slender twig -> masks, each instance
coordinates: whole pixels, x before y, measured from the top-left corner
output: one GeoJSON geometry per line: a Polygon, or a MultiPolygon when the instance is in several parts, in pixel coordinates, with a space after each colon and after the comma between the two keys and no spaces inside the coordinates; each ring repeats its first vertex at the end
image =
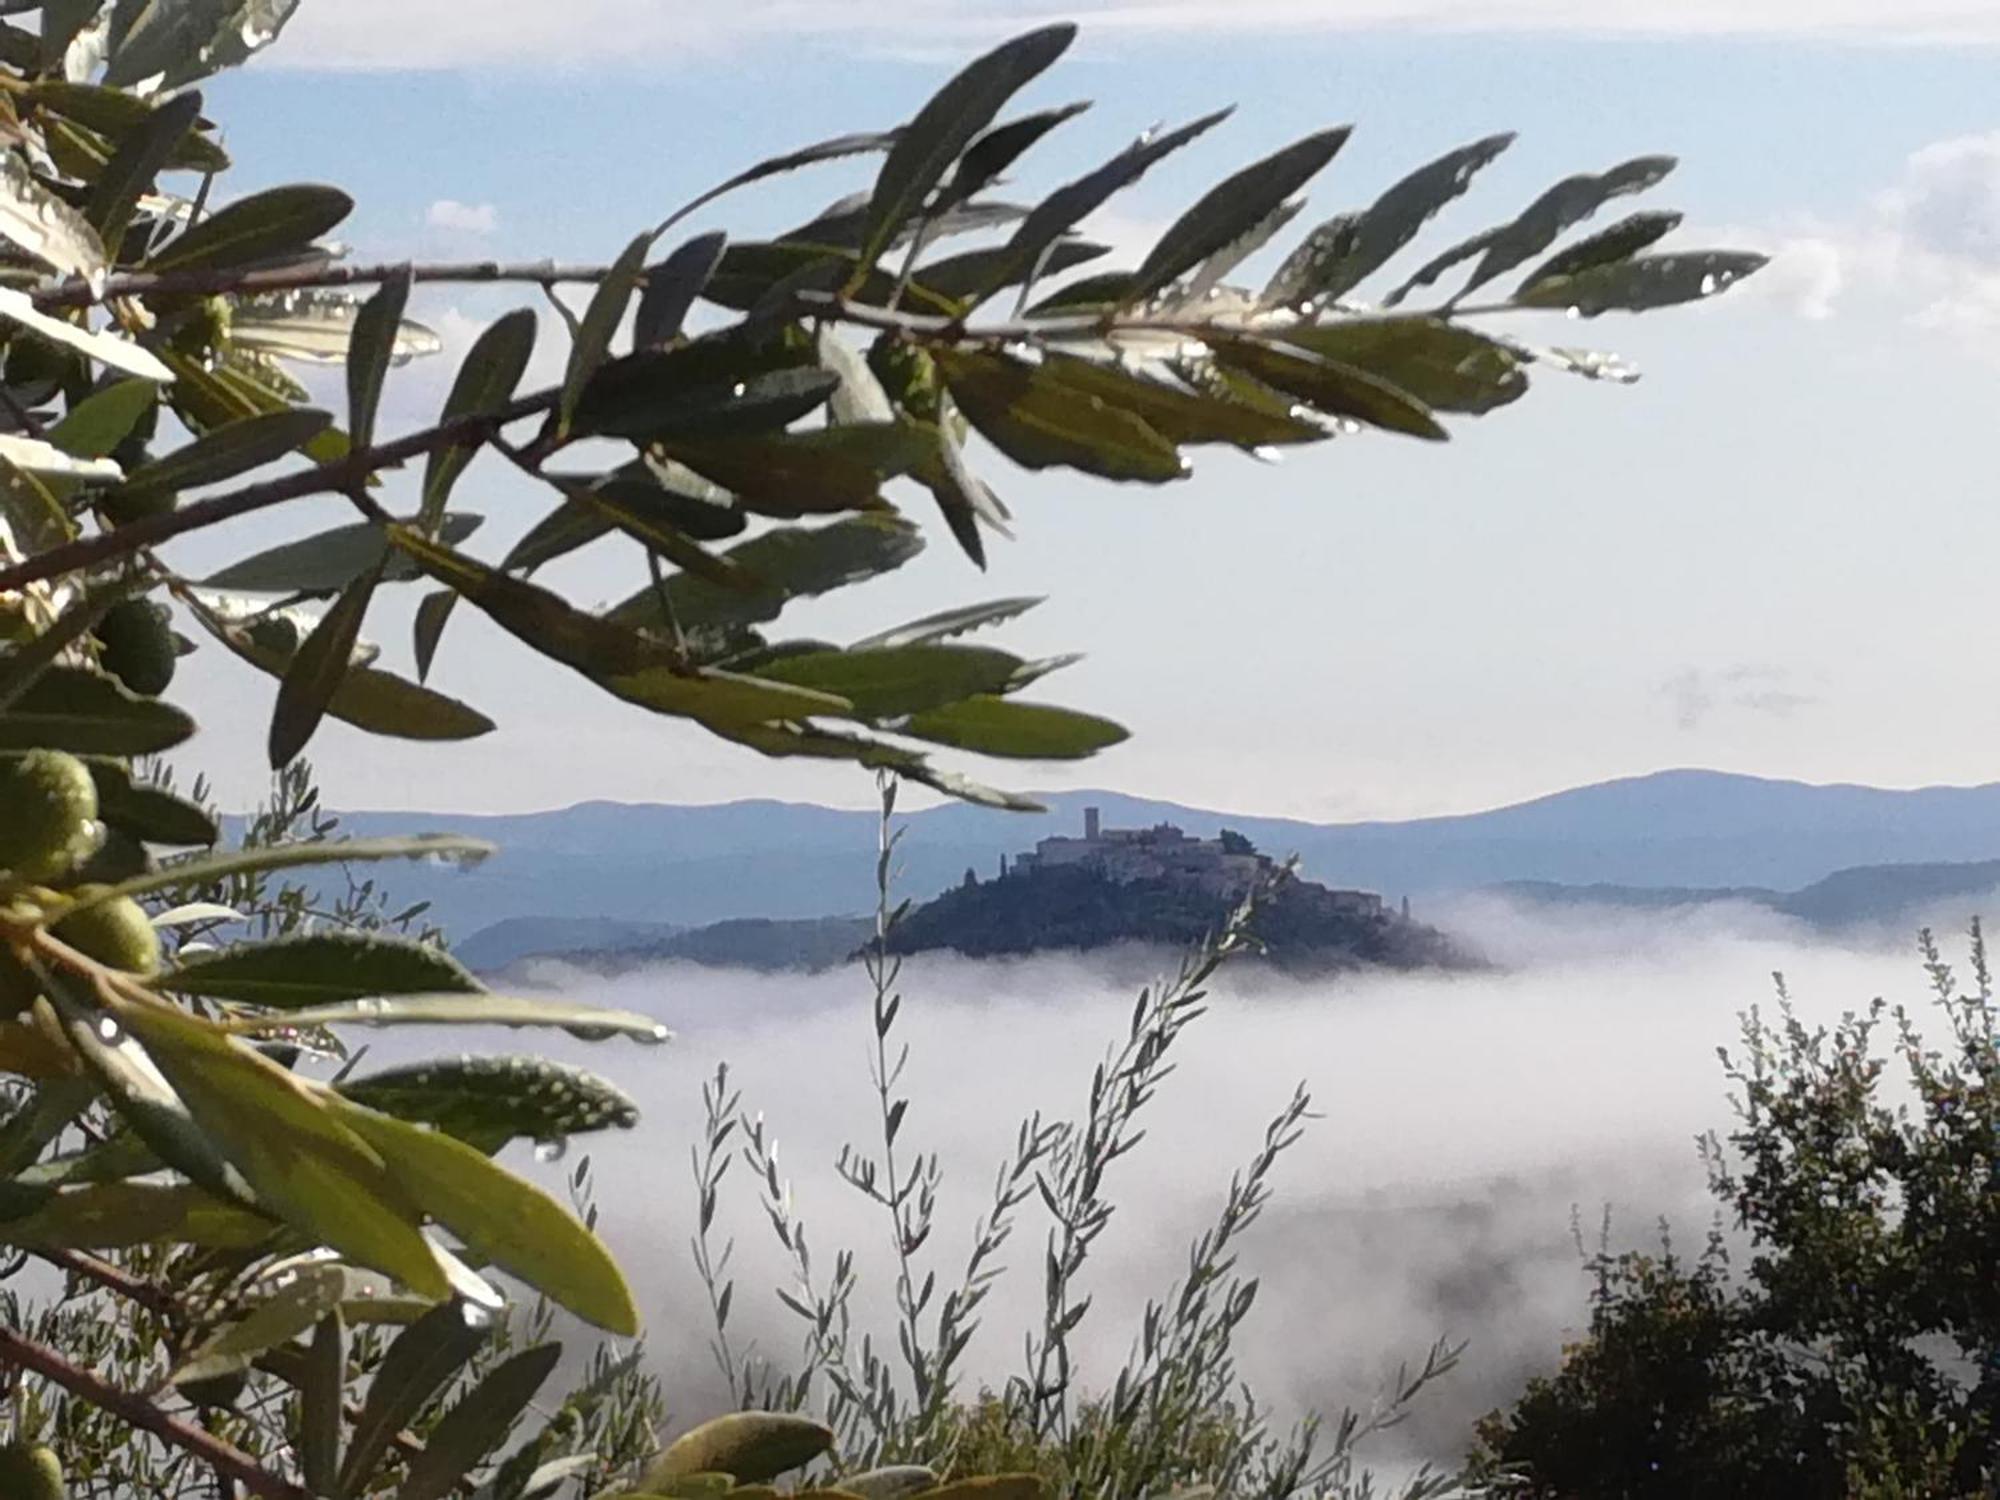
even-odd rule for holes
{"type": "Polygon", "coordinates": [[[188,1453],[265,1500],[311,1500],[308,1492],[266,1469],[238,1449],[194,1424],[168,1413],[143,1396],[115,1387],[94,1373],[77,1366],[55,1351],[12,1329],[0,1325],[0,1363],[10,1363],[36,1373],[86,1401],[188,1453]]]}
{"type": "Polygon", "coordinates": [[[467,416],[350,455],[336,463],[317,466],[192,503],[163,514],[141,518],[107,532],[52,548],[0,572],[0,591],[9,590],[138,551],[185,533],[309,495],[325,493],[351,494],[371,472],[456,444],[480,441],[505,424],[552,409],[560,393],[552,388],[519,398],[497,412],[467,416]]]}
{"type": "Polygon", "coordinates": [[[328,262],[257,270],[211,268],[156,272],[134,272],[107,277],[98,289],[74,277],[30,294],[41,308],[92,306],[119,298],[182,295],[257,295],[377,284],[408,273],[416,282],[557,284],[603,281],[612,268],[602,265],[563,265],[550,261],[510,263],[488,261],[414,264],[404,262],[352,265],[328,262]]]}
{"type": "Polygon", "coordinates": [[[71,1249],[37,1249],[32,1253],[55,1266],[129,1299],[157,1315],[164,1315],[172,1305],[171,1295],[163,1289],[93,1255],[71,1249]]]}

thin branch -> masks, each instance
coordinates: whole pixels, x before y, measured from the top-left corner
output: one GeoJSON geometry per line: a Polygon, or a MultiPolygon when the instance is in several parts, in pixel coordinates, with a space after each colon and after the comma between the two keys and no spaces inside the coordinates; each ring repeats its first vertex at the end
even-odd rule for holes
{"type": "Polygon", "coordinates": [[[10,1328],[0,1326],[0,1363],[12,1363],[46,1378],[84,1400],[190,1454],[243,1487],[248,1493],[270,1500],[312,1500],[308,1492],[264,1468],[235,1447],[203,1429],[165,1411],[145,1397],[111,1385],[96,1374],[76,1366],[60,1354],[10,1328]]]}
{"type": "Polygon", "coordinates": [[[0,572],[0,592],[127,555],[188,532],[299,498],[322,493],[351,494],[371,472],[456,444],[483,440],[508,423],[552,409],[560,393],[554,388],[519,398],[498,412],[464,417],[355,453],[336,463],[316,466],[206,499],[44,551],[0,572]]]}
{"type": "Polygon", "coordinates": [[[32,1253],[57,1267],[127,1298],[157,1315],[164,1315],[172,1305],[172,1297],[165,1290],[93,1255],[71,1249],[36,1249],[32,1253]]]}
{"type": "Polygon", "coordinates": [[[546,261],[515,263],[485,262],[341,264],[331,262],[265,269],[215,268],[157,272],[133,272],[107,277],[99,290],[74,277],[30,293],[37,306],[46,309],[91,306],[121,298],[160,296],[256,295],[313,289],[334,289],[377,284],[408,273],[415,282],[490,283],[524,283],[544,286],[560,283],[590,283],[603,280],[612,268],[601,265],[567,265],[546,261]]]}

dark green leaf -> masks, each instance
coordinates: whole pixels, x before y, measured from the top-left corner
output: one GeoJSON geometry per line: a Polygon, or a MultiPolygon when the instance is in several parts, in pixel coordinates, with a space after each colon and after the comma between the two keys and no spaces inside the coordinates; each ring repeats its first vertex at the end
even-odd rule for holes
{"type": "Polygon", "coordinates": [[[1160,482],[1185,478],[1187,469],[1174,444],[1137,417],[1066,383],[1047,369],[998,351],[974,348],[940,347],[933,354],[954,398],[974,427],[1007,456],[1028,469],[1064,466],[1108,478],[1160,482]]]}
{"type": "Polygon", "coordinates": [[[1517,301],[1539,284],[1559,276],[1569,276],[1590,268],[1627,259],[1654,243],[1679,226],[1684,216],[1677,211],[1645,211],[1628,216],[1607,228],[1580,240],[1551,256],[1528,274],[1515,296],[1517,301]]]}
{"type": "Polygon", "coordinates": [[[754,668],[758,676],[843,697],[853,704],[854,716],[866,720],[893,718],[956,702],[975,695],[1002,692],[1022,663],[1017,656],[990,648],[936,643],[811,653],[783,656],[754,668]]]}
{"type": "Polygon", "coordinates": [[[0,714],[0,750],[22,750],[42,747],[82,754],[123,755],[157,754],[181,743],[194,733],[195,722],[179,709],[159,700],[134,695],[114,678],[86,668],[59,665],[45,671],[0,714]]]}
{"type": "MultiPolygon", "coordinates": [[[[1590,217],[1609,200],[1648,189],[1667,177],[1677,162],[1670,156],[1647,156],[1631,159],[1600,174],[1579,174],[1563,180],[1536,199],[1519,217],[1462,245],[1457,249],[1482,255],[1454,302],[1547,249],[1565,231],[1590,217]]],[[[1431,264],[1444,266],[1426,279],[1413,278],[1412,284],[1426,284],[1458,260],[1446,260],[1453,250],[1431,264]]],[[[1387,299],[1388,306],[1400,300],[1407,287],[1387,299]]]]}
{"type": "Polygon", "coordinates": [[[349,400],[349,436],[357,449],[371,446],[377,413],[413,282],[413,271],[408,267],[384,280],[354,316],[345,362],[349,400]]]}
{"type": "Polygon", "coordinates": [[[184,232],[149,262],[148,269],[156,271],[243,266],[300,250],[344,221],[353,209],[353,200],[344,192],[331,186],[303,184],[269,189],[230,204],[184,232]]]}
{"type": "Polygon", "coordinates": [[[845,712],[846,700],[754,679],[695,669],[672,647],[617,622],[579,612],[555,594],[422,540],[405,528],[392,528],[392,539],[434,577],[451,586],[502,627],[544,655],[572,668],[615,695],[653,711],[694,718],[710,725],[845,712]]]}
{"type": "MultiPolygon", "coordinates": [[[[777,527],[722,554],[759,586],[752,590],[732,589],[682,574],[669,579],[667,591],[679,623],[687,630],[726,629],[775,619],[789,600],[819,595],[898,568],[920,553],[924,545],[919,531],[902,517],[873,514],[844,518],[822,527],[777,527]]],[[[622,623],[664,629],[656,593],[647,588],[613,609],[608,618],[622,623]]]]}
{"type": "Polygon", "coordinates": [[[1260,299],[1265,306],[1297,306],[1309,301],[1326,302],[1344,297],[1406,245],[1439,210],[1465,192],[1476,174],[1510,147],[1516,137],[1511,132],[1490,136],[1452,151],[1394,184],[1364,212],[1338,215],[1315,228],[1272,278],[1260,299]]]}
{"type": "MultiPolygon", "coordinates": [[[[202,587],[244,593],[335,593],[382,562],[389,550],[380,527],[373,522],[360,522],[335,528],[273,548],[228,566],[202,580],[202,587]]],[[[478,529],[484,517],[462,512],[442,516],[438,534],[448,545],[457,545],[478,529]]],[[[390,559],[383,576],[383,582],[403,582],[418,576],[415,568],[399,557],[390,559]]]]}
{"type": "Polygon", "coordinates": [[[1044,601],[1040,598],[1012,598],[958,608],[923,617],[855,642],[849,649],[853,651],[932,644],[1019,617],[1044,601]]]}
{"type": "Polygon", "coordinates": [[[1027,309],[1028,317],[1064,316],[1084,310],[1109,309],[1125,303],[1135,274],[1127,270],[1092,273],[1052,292],[1027,309]]]}
{"type": "Polygon", "coordinates": [[[680,334],[686,315],[716,269],[728,244],[726,235],[718,231],[696,237],[679,246],[663,260],[647,268],[634,324],[634,349],[641,350],[662,346],[680,334]]]}
{"type": "Polygon", "coordinates": [[[1351,126],[1321,131],[1237,172],[1206,194],[1166,231],[1139,268],[1129,295],[1135,299],[1164,288],[1262,222],[1328,164],[1351,134],[1351,126]]]}
{"type": "Polygon", "coordinates": [[[1052,64],[1069,46],[1077,32],[1073,23],[1042,28],[1011,40],[970,63],[931,98],[898,137],[882,167],[870,199],[866,231],[860,248],[859,271],[868,271],[901,228],[921,213],[932,190],[1012,95],[1052,64]]]}
{"type": "Polygon", "coordinates": [[[1413,396],[1433,410],[1482,414],[1518,399],[1527,392],[1526,360],[1512,347],[1454,322],[1413,315],[1335,319],[1288,331],[1286,341],[1321,356],[1365,371],[1413,396]]]}
{"type": "Polygon", "coordinates": [[[139,423],[159,402],[159,387],[149,380],[131,379],[105,386],[71,407],[62,420],[49,429],[48,440],[62,450],[78,457],[93,458],[106,457],[130,436],[139,423]]]}
{"type": "Polygon", "coordinates": [[[587,383],[606,360],[612,340],[622,322],[642,275],[644,259],[655,238],[648,232],[635,237],[620,254],[596,288],[575,333],[561,393],[560,430],[568,431],[587,383]]]}
{"type": "Polygon", "coordinates": [[[623,437],[638,442],[777,429],[824,404],[841,382],[833,372],[807,367],[780,369],[730,383],[689,386],[685,381],[686,369],[674,364],[695,346],[649,352],[607,365],[583,392],[573,429],[579,434],[623,437]]]}
{"type": "Polygon", "coordinates": [[[201,115],[201,95],[190,92],[169,99],[149,111],[143,122],[126,134],[94,182],[84,208],[85,218],[98,230],[109,257],[116,261],[128,223],[142,194],[151,190],[158,175],[176,153],[201,115]]]}
{"type": "Polygon", "coordinates": [[[848,424],[813,430],[666,443],[665,450],[679,462],[735,494],[744,507],[761,514],[789,517],[856,509],[874,500],[882,484],[921,465],[933,448],[921,424],[895,421],[848,424]]]}
{"type": "Polygon", "coordinates": [[[1246,260],[1264,247],[1296,218],[1305,206],[1305,198],[1293,198],[1280,204],[1201,262],[1187,282],[1184,295],[1190,298],[1205,296],[1246,260]]]}
{"type": "Polygon", "coordinates": [[[269,761],[275,770],[290,763],[309,741],[349,668],[365,615],[381,577],[380,565],[349,584],[304,642],[288,666],[276,696],[268,741],[269,761]]]}
{"type": "Polygon", "coordinates": [[[1129,733],[1119,725],[1097,716],[1051,706],[1024,703],[997,696],[981,696],[915,714],[897,731],[922,739],[996,757],[1061,759],[1085,757],[1125,740],[1129,733]]]}
{"type": "Polygon", "coordinates": [[[0,714],[11,708],[67,653],[100,627],[102,621],[140,586],[139,581],[129,578],[104,581],[70,602],[54,622],[25,642],[0,652],[0,714]]]}
{"type": "Polygon", "coordinates": [[[441,1304],[409,1326],[391,1343],[369,1387],[360,1417],[356,1420],[336,1492],[344,1500],[361,1494],[397,1435],[407,1427],[439,1391],[469,1363],[493,1331],[491,1319],[468,1315],[468,1309],[456,1302],[441,1304]]]}
{"type": "Polygon", "coordinates": [[[176,846],[211,846],[219,840],[219,830],[209,813],[202,808],[159,787],[134,780],[121,761],[93,756],[87,760],[97,794],[101,821],[146,843],[176,846]]]}
{"type": "Polygon", "coordinates": [[[973,197],[998,180],[1017,159],[1054,128],[1090,108],[1088,101],[1082,101],[1033,113],[988,129],[967,147],[939,200],[946,205],[961,203],[973,197]]]}
{"type": "MultiPolygon", "coordinates": [[[[773,308],[800,293],[834,294],[849,286],[855,273],[856,260],[853,250],[813,243],[775,242],[735,242],[728,246],[703,290],[704,300],[731,310],[754,312],[761,308],[773,308]]],[[[856,302],[886,306],[897,289],[897,279],[878,268],[870,272],[849,295],[856,302]]],[[[951,314],[957,307],[915,281],[904,290],[903,306],[918,312],[951,314]]]]}
{"type": "Polygon", "coordinates": [[[328,428],[332,420],[326,412],[307,408],[293,408],[243,418],[207,431],[189,443],[129,473],[125,484],[109,493],[111,497],[141,493],[157,494],[216,483],[255,469],[299,450],[328,428]]]}
{"type": "Polygon", "coordinates": [[[597,1075],[540,1057],[466,1057],[407,1065],[349,1081],[337,1087],[342,1096],[398,1119],[432,1125],[490,1155],[515,1137],[545,1142],[610,1128],[632,1128],[638,1121],[638,1108],[630,1098],[597,1075]]]}
{"type": "Polygon", "coordinates": [[[456,603],[457,594],[448,589],[430,591],[418,604],[413,630],[415,659],[420,683],[427,679],[442,633],[456,603]]]}
{"type": "Polygon", "coordinates": [[[902,132],[893,130],[886,132],[855,133],[832,138],[761,161],[695,198],[675,212],[658,227],[656,237],[706,204],[727,193],[766,178],[810,165],[860,154],[888,151],[902,132]]]}
{"type": "MultiPolygon", "coordinates": [[[[494,729],[492,720],[466,704],[375,667],[352,662],[325,709],[330,716],[374,734],[424,741],[459,740],[480,736],[494,729]]],[[[282,680],[296,654],[296,645],[279,646],[244,625],[227,622],[206,611],[197,611],[196,619],[237,656],[282,680]]],[[[391,557],[392,567],[405,567],[403,558],[391,557]]]]}
{"type": "Polygon", "coordinates": [[[1215,339],[1209,344],[1216,362],[1289,394],[1327,414],[1431,440],[1443,441],[1449,436],[1426,407],[1413,396],[1371,373],[1298,348],[1280,347],[1249,338],[1215,339]]]}
{"type": "Polygon", "coordinates": [[[319,1323],[301,1365],[299,1438],[298,1445],[301,1474],[307,1489],[318,1494],[331,1493],[337,1481],[345,1388],[347,1344],[344,1320],[337,1308],[319,1323]]]}
{"type": "Polygon", "coordinates": [[[462,1478],[506,1441],[516,1422],[554,1370],[563,1352],[560,1343],[545,1343],[527,1348],[495,1367],[442,1417],[426,1438],[422,1452],[412,1457],[395,1500],[438,1500],[452,1492],[462,1478]]]}
{"type": "Polygon", "coordinates": [[[1431,286],[1448,271],[1482,253],[1499,240],[1506,226],[1499,226],[1478,233],[1441,252],[1418,268],[1408,279],[1388,293],[1383,299],[1382,307],[1393,308],[1401,304],[1412,291],[1431,286]]]}
{"type": "Polygon", "coordinates": [[[484,988],[452,955],[435,946],[375,933],[331,930],[243,944],[187,957],[159,981],[175,992],[289,1011],[368,997],[411,994],[480,993],[484,988]]]}
{"type": "Polygon", "coordinates": [[[639,1318],[628,1287],[610,1253],[584,1225],[546,1193],[501,1168],[477,1150],[441,1132],[418,1127],[341,1099],[330,1106],[339,1121],[369,1144],[437,1222],[457,1237],[471,1254],[515,1276],[580,1317],[619,1336],[630,1337],[638,1332],[639,1318]]]}
{"type": "Polygon", "coordinates": [[[1116,193],[1140,178],[1153,164],[1227,118],[1231,111],[1226,108],[1161,135],[1143,137],[1113,160],[1057,190],[1031,211],[1005,246],[1005,254],[980,290],[981,297],[1018,280],[1030,279],[1047,249],[1116,193]]]}
{"type": "Polygon", "coordinates": [[[972,562],[983,570],[986,565],[984,542],[978,527],[982,517],[990,519],[1003,508],[986,484],[966,464],[958,442],[941,427],[930,429],[935,450],[915,477],[930,491],[956,540],[972,562]]]}
{"type": "Polygon", "coordinates": [[[192,1184],[124,1181],[84,1185],[55,1192],[28,1213],[0,1218],[0,1243],[51,1249],[117,1250],[156,1242],[190,1244],[218,1249],[247,1250],[269,1239],[275,1227],[270,1220],[222,1200],[192,1184]]]}
{"type": "Polygon", "coordinates": [[[1768,263],[1768,256],[1749,252],[1691,251],[1638,257],[1544,280],[1516,296],[1521,306],[1569,308],[1581,316],[1593,317],[1608,311],[1636,312],[1702,300],[1719,294],[1768,263]]]}
{"type": "MultiPolygon", "coordinates": [[[[1022,266],[1005,246],[983,248],[947,257],[918,268],[914,280],[938,296],[961,299],[996,290],[1027,274],[1029,267],[1022,266]]],[[[1058,275],[1107,254],[1110,247],[1084,240],[1063,237],[1050,246],[1038,273],[1044,276],[1058,275]]],[[[1129,286],[1130,273],[1118,273],[1126,278],[1122,285],[1129,286]]]]}
{"type": "Polygon", "coordinates": [[[1066,387],[1136,416],[1171,443],[1228,443],[1249,450],[1269,445],[1319,441],[1327,435],[1321,426],[1290,414],[1279,415],[1203,392],[1186,390],[1107,364],[1053,352],[1044,358],[1044,369],[1066,387]]]}
{"type": "MultiPolygon", "coordinates": [[[[525,372],[536,342],[537,320],[532,310],[518,309],[502,316],[482,332],[462,362],[440,417],[443,423],[501,410],[509,403],[525,372]]],[[[420,525],[428,533],[435,533],[453,487],[476,451],[476,445],[454,445],[433,452],[426,467],[420,525]]]]}

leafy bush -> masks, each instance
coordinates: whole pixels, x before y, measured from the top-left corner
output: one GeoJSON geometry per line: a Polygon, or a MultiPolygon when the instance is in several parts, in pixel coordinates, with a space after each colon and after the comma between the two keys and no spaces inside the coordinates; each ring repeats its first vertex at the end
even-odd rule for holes
{"type": "MultiPolygon", "coordinates": [[[[1008,512],[965,457],[972,431],[1016,464],[1157,484],[1185,474],[1184,446],[1305,444],[1368,428],[1436,441],[1444,422],[1520,399],[1532,365],[1626,379],[1617,361],[1476,330],[1477,314],[1651,308],[1706,298],[1762,264],[1733,251],[1650,252],[1673,216],[1641,215],[1557,250],[1556,241],[1613,199],[1657,184],[1673,162],[1652,156],[1558,184],[1518,217],[1438,255],[1369,310],[1352,299],[1512,138],[1473,142],[1312,232],[1258,293],[1223,280],[1287,223],[1348,132],[1326,129],[1232,175],[1178,218],[1135,268],[1058,279],[1105,252],[1074,232],[1091,213],[1222,116],[1146,137],[1021,211],[986,196],[1072,108],[998,120],[1009,99],[1065,52],[1074,28],[1046,26],[975,59],[901,128],[822,142],[755,166],[661,218],[603,265],[478,267],[348,263],[327,240],[354,205],[338,187],[293,183],[221,202],[230,158],[195,86],[277,37],[297,0],[52,0],[0,7],[0,231],[17,251],[0,266],[0,859],[0,1238],[98,1301],[10,1311],[0,1361],[24,1372],[6,1462],[48,1477],[32,1431],[47,1416],[84,1487],[189,1494],[216,1478],[260,1496],[442,1494],[482,1474],[496,1498],[598,1482],[602,1465],[645,1445],[649,1391],[612,1352],[505,1465],[492,1460],[558,1361],[518,1288],[619,1339],[637,1334],[638,1311],[589,1214],[497,1165],[498,1147],[630,1124],[634,1108],[609,1082],[529,1056],[319,1076],[354,1026],[499,1024],[659,1042],[655,1018],[493,996],[373,886],[310,883],[377,859],[478,859],[475,840],[338,838],[294,780],[247,844],[222,848],[212,810],[153,775],[151,756],[202,757],[194,722],[169,697],[193,643],[276,679],[268,758],[291,767],[329,715],[372,733],[447,744],[492,731],[487,715],[428,683],[442,636],[461,602],[634,709],[680,720],[767,756],[842,760],[1002,808],[1028,805],[933,761],[937,748],[1011,759],[1082,758],[1125,735],[1101,717],[1019,696],[1061,665],[959,640],[1021,614],[1025,600],[972,603],[844,645],[767,635],[789,605],[902,567],[924,546],[902,491],[922,493],[974,564],[1008,512]],[[393,437],[378,432],[390,370],[440,346],[406,311],[416,285],[461,280],[532,286],[559,304],[570,343],[559,383],[522,391],[539,328],[528,307],[497,318],[467,352],[436,423],[393,437]],[[778,173],[857,156],[880,158],[872,189],[774,241],[666,237],[721,196],[778,173]],[[161,550],[181,536],[320,496],[344,498],[356,519],[190,577],[161,550]],[[472,464],[508,464],[540,485],[544,510],[497,561],[463,549],[481,522],[452,499],[472,464]],[[622,547],[644,586],[596,614],[529,577],[554,558],[603,542],[622,547]],[[412,679],[385,666],[363,631],[377,595],[421,581],[412,679]],[[287,363],[342,365],[346,416],[318,409],[287,363]],[[1468,264],[1460,292],[1421,312],[1387,311],[1468,264]],[[111,1418],[147,1435],[122,1458],[106,1443],[111,1418]],[[1510,296],[1478,305],[1468,295],[1527,268],[1510,296]],[[944,238],[983,231],[978,249],[936,254],[944,238]]],[[[1086,1239],[1108,1138],[1097,1099],[1089,1125],[1024,1142],[1086,1239]]],[[[882,1382],[844,1394],[885,1448],[946,1422],[951,1383],[914,1356],[907,1398],[882,1382]]],[[[1156,1349],[1109,1398],[1114,1425],[1208,1410],[1220,1393],[1167,1377],[1196,1367],[1156,1349]]],[[[1081,1417],[1063,1376],[1067,1304],[1054,1308],[1026,1405],[1030,1433],[1069,1442],[1081,1417]]],[[[1209,1339],[1235,1315],[1191,1292],[1209,1339]]],[[[802,1402],[819,1366],[771,1394],[802,1402]]],[[[946,1310],[968,1317],[976,1280],[946,1310]]]]}
{"type": "Polygon", "coordinates": [[[1703,1145],[1713,1190],[1749,1246],[1747,1271],[1733,1275],[1720,1228],[1693,1264],[1673,1256],[1598,1256],[1589,1336],[1565,1353],[1561,1370],[1482,1425],[1479,1469],[1488,1480],[1510,1479],[1527,1495],[1571,1498],[1788,1494],[1837,1497],[1985,1496],[2000,1473],[2000,1295],[2000,1031],[1982,932],[1972,930],[1970,990],[1963,987],[1926,932],[1921,947],[1945,1046],[1933,1045],[1910,1012],[1877,1001],[1830,1029],[1805,1027],[1780,982],[1776,1022],[1748,1016],[1740,1055],[1722,1054],[1740,1116],[1726,1144],[1711,1135],[1703,1145]]]}

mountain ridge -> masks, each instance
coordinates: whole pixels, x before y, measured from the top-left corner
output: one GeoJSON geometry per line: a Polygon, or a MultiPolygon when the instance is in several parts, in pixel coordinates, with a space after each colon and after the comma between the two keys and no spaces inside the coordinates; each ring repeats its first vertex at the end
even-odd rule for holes
{"type": "MultiPolygon", "coordinates": [[[[909,814],[898,893],[923,900],[1053,833],[1076,829],[1087,805],[1120,827],[1171,821],[1204,838],[1233,827],[1273,854],[1297,854],[1312,880],[1416,899],[1527,879],[1569,884],[1797,889],[1842,869],[1869,865],[1968,862],[2000,857],[2000,783],[1893,790],[1846,783],[1818,784],[1681,767],[1572,788],[1494,809],[1409,820],[1330,823],[1234,814],[1098,789],[1046,793],[1050,813],[1024,816],[951,803],[909,814]]],[[[810,918],[872,906],[875,814],[767,798],[702,805],[598,801],[551,812],[483,815],[364,811],[341,814],[344,832],[368,835],[448,828],[493,839],[503,852],[462,875],[414,864],[384,874],[399,899],[431,899],[437,920],[460,937],[508,918],[583,918],[699,926],[737,917],[810,918]]]]}

